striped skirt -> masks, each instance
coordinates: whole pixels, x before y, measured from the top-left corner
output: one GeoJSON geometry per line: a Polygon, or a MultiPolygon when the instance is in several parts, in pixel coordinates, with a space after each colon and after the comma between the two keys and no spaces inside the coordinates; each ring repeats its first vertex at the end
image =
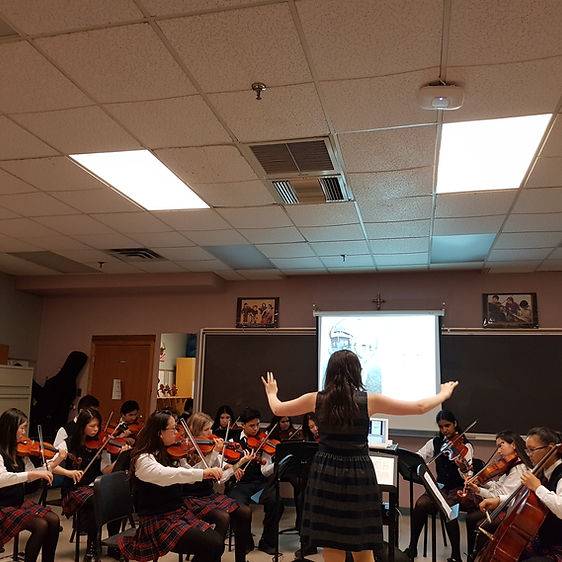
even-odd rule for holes
{"type": "Polygon", "coordinates": [[[39,505],[31,501],[26,501],[18,507],[4,507],[0,508],[0,548],[9,541],[27,525],[28,521],[34,517],[45,517],[47,513],[51,512],[50,509],[39,505]]]}
{"type": "Polygon", "coordinates": [[[366,550],[374,550],[377,555],[382,549],[382,531],[381,498],[372,463],[368,455],[346,456],[324,451],[318,451],[312,461],[305,496],[302,525],[302,535],[307,538],[312,546],[318,546],[356,552],[366,550]]]}

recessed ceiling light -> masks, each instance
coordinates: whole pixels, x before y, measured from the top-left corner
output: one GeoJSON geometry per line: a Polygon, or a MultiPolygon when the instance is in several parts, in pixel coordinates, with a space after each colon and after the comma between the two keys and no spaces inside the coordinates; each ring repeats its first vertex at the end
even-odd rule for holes
{"type": "Polygon", "coordinates": [[[148,210],[170,210],[208,208],[208,205],[172,172],[147,150],[82,154],[68,155],[74,160],[103,180],[111,186],[148,210]]]}
{"type": "Polygon", "coordinates": [[[547,114],[509,118],[451,123],[444,123],[439,158],[438,175],[436,193],[465,192],[487,190],[514,189],[519,188],[552,116],[547,114]]]}

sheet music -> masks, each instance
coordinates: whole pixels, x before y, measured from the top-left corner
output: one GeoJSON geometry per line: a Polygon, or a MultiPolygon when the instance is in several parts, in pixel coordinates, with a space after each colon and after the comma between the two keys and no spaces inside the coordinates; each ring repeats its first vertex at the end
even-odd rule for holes
{"type": "Polygon", "coordinates": [[[370,458],[375,470],[375,472],[378,484],[385,485],[396,486],[395,476],[396,472],[395,461],[396,463],[396,457],[384,455],[378,456],[372,455],[370,458]]]}
{"type": "Polygon", "coordinates": [[[426,487],[431,494],[433,498],[437,503],[439,508],[446,517],[448,522],[458,517],[458,503],[456,506],[452,507],[448,504],[440,490],[437,483],[430,472],[426,469],[420,471],[420,475],[423,480],[426,487]]]}

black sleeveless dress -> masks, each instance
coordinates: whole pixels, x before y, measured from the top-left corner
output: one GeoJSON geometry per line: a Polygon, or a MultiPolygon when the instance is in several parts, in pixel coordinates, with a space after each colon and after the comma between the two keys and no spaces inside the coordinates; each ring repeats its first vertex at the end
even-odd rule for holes
{"type": "MultiPolygon", "coordinates": [[[[324,424],[319,427],[320,435],[319,449],[312,461],[305,496],[302,526],[302,534],[311,545],[355,552],[366,550],[374,550],[376,555],[382,551],[382,531],[381,498],[372,462],[369,457],[367,441],[369,422],[366,392],[357,392],[360,415],[346,427],[328,426],[324,424]]],[[[318,398],[315,410],[318,410],[318,398]]]]}

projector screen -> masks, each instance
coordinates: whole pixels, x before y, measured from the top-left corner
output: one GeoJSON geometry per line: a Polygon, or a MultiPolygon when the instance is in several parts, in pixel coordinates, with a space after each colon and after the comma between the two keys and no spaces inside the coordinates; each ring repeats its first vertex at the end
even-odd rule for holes
{"type": "MultiPolygon", "coordinates": [[[[318,390],[323,388],[326,367],[331,354],[337,350],[348,349],[356,353],[361,361],[363,383],[369,393],[379,393],[402,400],[414,400],[436,394],[440,384],[439,321],[442,311],[411,312],[316,312],[318,341],[318,390]]],[[[435,416],[440,407],[422,416],[383,416],[389,418],[389,430],[420,431],[436,431],[435,416]]]]}

